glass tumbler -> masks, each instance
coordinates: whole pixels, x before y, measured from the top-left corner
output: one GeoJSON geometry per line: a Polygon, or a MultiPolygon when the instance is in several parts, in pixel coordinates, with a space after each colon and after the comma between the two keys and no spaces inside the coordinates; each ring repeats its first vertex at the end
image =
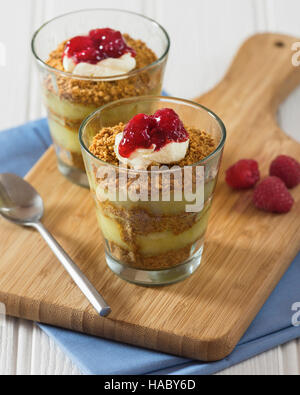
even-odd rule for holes
{"type": "Polygon", "coordinates": [[[32,50],[38,64],[41,80],[43,100],[47,109],[49,126],[55,148],[60,172],[71,181],[80,185],[88,187],[88,181],[86,176],[78,138],[79,127],[85,117],[106,103],[128,97],[144,95],[159,95],[161,91],[165,67],[167,60],[170,43],[168,34],[157,22],[141,15],[126,11],[107,9],[94,9],[74,12],[60,16],[44,24],[34,35],[32,41],[32,50]],[[58,45],[75,36],[85,34],[94,29],[107,27],[121,31],[122,34],[127,34],[136,40],[141,39],[155,54],[158,60],[144,67],[119,76],[107,77],[81,77],[51,67],[46,63],[50,53],[58,47],[58,45]],[[88,94],[91,88],[97,94],[88,94]]]}
{"type": "Polygon", "coordinates": [[[123,279],[134,283],[146,285],[159,285],[177,282],[191,275],[200,266],[205,233],[207,226],[211,204],[216,183],[226,135],[225,126],[219,118],[209,110],[196,103],[178,98],[145,96],[120,100],[103,106],[87,118],[80,127],[79,137],[91,191],[95,201],[97,218],[105,241],[106,261],[111,270],[123,279]],[[113,127],[121,122],[125,124],[135,115],[139,113],[152,114],[159,109],[165,107],[173,109],[186,126],[209,133],[215,139],[215,147],[212,153],[200,162],[187,166],[152,167],[146,170],[136,170],[107,163],[94,156],[89,148],[95,135],[104,127],[113,127]],[[192,186],[189,193],[188,186],[192,186]]]}

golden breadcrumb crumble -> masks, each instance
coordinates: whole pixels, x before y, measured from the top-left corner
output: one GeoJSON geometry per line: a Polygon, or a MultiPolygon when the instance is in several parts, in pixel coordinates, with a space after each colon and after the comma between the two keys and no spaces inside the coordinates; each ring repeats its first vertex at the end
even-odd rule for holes
{"type": "MultiPolygon", "coordinates": [[[[127,97],[138,96],[149,94],[152,90],[157,89],[157,81],[159,81],[159,74],[156,78],[150,76],[146,69],[144,72],[132,76],[124,79],[108,81],[103,81],[78,79],[61,75],[57,73],[55,84],[50,74],[46,80],[46,88],[52,93],[59,94],[60,98],[68,100],[77,103],[99,106],[112,101],[127,97]]],[[[136,66],[135,70],[143,68],[155,62],[158,58],[155,54],[143,41],[134,39],[124,33],[124,37],[128,45],[136,51],[136,66]]],[[[60,71],[64,71],[63,62],[63,54],[67,40],[66,40],[50,53],[49,57],[46,63],[50,66],[60,71]]]]}
{"type": "MultiPolygon", "coordinates": [[[[216,147],[215,139],[207,133],[198,129],[185,127],[189,135],[189,147],[185,158],[175,164],[182,167],[195,164],[205,158],[213,152],[216,147]]],[[[120,123],[113,127],[103,127],[96,136],[94,136],[92,143],[89,148],[90,152],[101,160],[113,165],[119,165],[119,162],[114,151],[114,147],[116,135],[124,131],[125,125],[124,123],[120,123]]]]}
{"type": "Polygon", "coordinates": [[[200,248],[202,244],[202,240],[195,243],[191,243],[181,248],[172,250],[158,255],[152,256],[145,256],[136,252],[131,251],[127,250],[115,243],[110,241],[108,244],[111,255],[123,263],[123,262],[130,267],[143,270],[155,270],[170,269],[177,266],[181,264],[190,258],[192,249],[194,253],[200,248]]]}

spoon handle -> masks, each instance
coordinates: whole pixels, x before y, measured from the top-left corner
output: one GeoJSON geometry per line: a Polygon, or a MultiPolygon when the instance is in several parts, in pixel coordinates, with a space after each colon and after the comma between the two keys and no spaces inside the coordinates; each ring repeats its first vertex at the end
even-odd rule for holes
{"type": "Polygon", "coordinates": [[[97,312],[101,316],[107,316],[111,311],[110,307],[107,304],[103,298],[87,278],[58,243],[54,238],[42,224],[40,221],[29,224],[39,231],[41,235],[47,243],[55,255],[64,267],[74,281],[93,306],[97,312]]]}

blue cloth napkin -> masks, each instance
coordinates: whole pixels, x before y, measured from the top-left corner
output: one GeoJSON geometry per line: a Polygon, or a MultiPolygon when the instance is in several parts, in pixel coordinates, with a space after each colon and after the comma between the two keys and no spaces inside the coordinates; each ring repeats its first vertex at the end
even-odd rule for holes
{"type": "MultiPolygon", "coordinates": [[[[212,374],[293,339],[300,337],[300,315],[291,309],[300,300],[300,253],[296,258],[234,351],[230,356],[219,362],[203,363],[140,348],[45,325],[39,324],[42,329],[59,344],[64,351],[85,374],[212,374]],[[291,324],[294,316],[294,323],[299,322],[297,326],[291,324]]],[[[0,173],[11,172],[24,176],[51,143],[47,122],[44,118],[0,133],[0,173]]]]}

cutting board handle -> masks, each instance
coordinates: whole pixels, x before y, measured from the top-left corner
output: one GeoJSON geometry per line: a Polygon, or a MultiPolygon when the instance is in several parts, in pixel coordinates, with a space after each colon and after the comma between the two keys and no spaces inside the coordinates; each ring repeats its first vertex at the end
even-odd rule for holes
{"type": "MultiPolygon", "coordinates": [[[[276,113],[278,106],[284,99],[300,82],[300,64],[296,66],[300,60],[300,43],[298,47],[295,43],[300,42],[300,39],[278,34],[257,34],[248,38],[239,50],[223,80],[211,91],[196,100],[200,102],[204,100],[206,104],[211,102],[210,108],[214,109],[214,101],[217,95],[228,105],[229,99],[237,111],[249,110],[249,105],[255,114],[267,110],[270,114],[270,105],[272,113],[276,113]]],[[[220,101],[217,106],[220,107],[220,101]]]]}

